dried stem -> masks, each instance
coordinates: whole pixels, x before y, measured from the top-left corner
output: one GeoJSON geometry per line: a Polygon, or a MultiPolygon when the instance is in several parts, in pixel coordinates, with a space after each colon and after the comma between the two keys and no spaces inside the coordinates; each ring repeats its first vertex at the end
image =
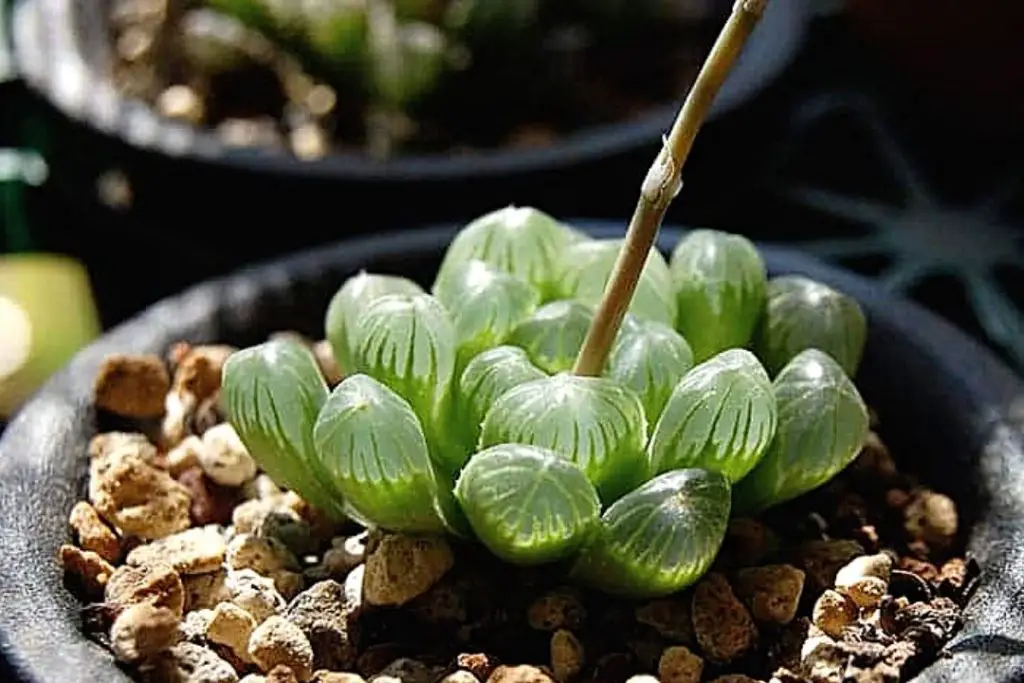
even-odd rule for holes
{"type": "Polygon", "coordinates": [[[729,17],[699,73],[658,155],[644,179],[639,200],[629,225],[624,244],[575,364],[574,373],[578,375],[599,376],[602,371],[626,312],[666,211],[681,187],[680,173],[696,136],[743,46],[762,15],[768,0],[737,0],[729,17]]]}

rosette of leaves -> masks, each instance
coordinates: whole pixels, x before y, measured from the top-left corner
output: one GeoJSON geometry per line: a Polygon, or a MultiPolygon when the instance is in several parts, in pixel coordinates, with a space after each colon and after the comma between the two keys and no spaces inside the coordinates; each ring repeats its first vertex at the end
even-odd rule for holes
{"type": "Polygon", "coordinates": [[[858,390],[839,364],[829,355],[817,349],[809,349],[799,353],[779,373],[772,385],[777,405],[778,421],[775,435],[767,451],[753,470],[736,485],[734,492],[736,507],[748,512],[756,512],[797,497],[826,483],[853,461],[865,443],[869,428],[869,419],[866,406],[858,390]]]}
{"type": "Polygon", "coordinates": [[[697,362],[701,362],[726,349],[747,346],[764,308],[767,275],[763,259],[753,244],[745,237],[715,230],[699,229],[686,234],[673,250],[670,261],[670,270],[676,294],[677,308],[676,326],[690,344],[697,362]]]}
{"type": "MultiPolygon", "coordinates": [[[[563,298],[577,300],[595,306],[601,301],[624,242],[619,239],[604,239],[579,241],[569,246],[562,257],[560,284],[560,293],[563,298]]],[[[663,255],[652,249],[646,261],[629,307],[629,312],[637,318],[674,325],[676,321],[676,304],[671,273],[663,255]]]]}
{"type": "Polygon", "coordinates": [[[755,348],[771,373],[776,373],[804,349],[816,348],[830,354],[851,378],[855,375],[861,360],[866,339],[866,319],[858,301],[824,284],[798,274],[773,278],[768,285],[765,312],[755,338],[755,348]]]}
{"type": "Polygon", "coordinates": [[[676,469],[698,467],[719,472],[733,482],[740,480],[759,462],[775,435],[777,419],[776,399],[767,373],[753,354],[743,349],[733,349],[723,352],[700,364],[684,375],[673,391],[651,437],[648,448],[652,471],[657,474],[676,469]]]}

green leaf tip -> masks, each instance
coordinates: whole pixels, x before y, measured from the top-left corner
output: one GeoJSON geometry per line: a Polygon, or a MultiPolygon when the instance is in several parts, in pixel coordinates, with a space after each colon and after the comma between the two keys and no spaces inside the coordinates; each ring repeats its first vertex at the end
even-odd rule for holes
{"type": "Polygon", "coordinates": [[[647,473],[643,449],[646,438],[646,419],[639,397],[631,390],[610,379],[562,374],[520,384],[498,397],[485,417],[480,436],[480,448],[505,443],[530,444],[550,449],[579,465],[597,489],[603,502],[609,503],[643,480],[647,473]]]}
{"type": "Polygon", "coordinates": [[[654,430],[648,446],[648,454],[653,472],[660,473],[671,470],[694,467],[709,469],[724,474],[732,483],[740,480],[755,467],[766,451],[776,431],[777,419],[776,399],[767,373],[753,354],[743,349],[732,349],[720,353],[687,372],[675,388],[654,430]]]}
{"type": "Polygon", "coordinates": [[[550,374],[571,371],[594,316],[594,308],[576,300],[558,300],[543,305],[515,328],[507,338],[506,343],[523,348],[536,366],[550,374]]]}
{"type": "Polygon", "coordinates": [[[544,299],[554,297],[557,286],[557,269],[559,256],[566,246],[578,239],[572,230],[549,215],[532,207],[507,206],[479,217],[463,227],[449,245],[435,281],[435,289],[445,289],[445,282],[458,264],[473,259],[479,259],[498,269],[520,278],[534,286],[544,299]]]}
{"type": "Polygon", "coordinates": [[[497,399],[509,390],[521,384],[546,377],[545,373],[532,364],[525,351],[517,347],[503,345],[484,351],[469,362],[460,377],[456,394],[458,420],[468,432],[469,442],[475,444],[479,441],[480,429],[486,414],[497,399]]]}
{"type": "Polygon", "coordinates": [[[304,344],[288,339],[278,339],[238,351],[229,356],[222,369],[222,398],[229,420],[257,464],[278,483],[294,491],[315,507],[335,517],[342,517],[342,497],[319,466],[313,443],[313,428],[318,412],[328,397],[328,388],[312,353],[304,344]]]}
{"type": "Polygon", "coordinates": [[[753,243],[743,236],[710,229],[698,229],[690,232],[681,239],[671,254],[670,267],[677,300],[677,328],[689,342],[698,363],[726,349],[745,346],[750,341],[765,304],[767,273],[763,259],[753,243]]]}
{"type": "Polygon", "coordinates": [[[419,533],[436,533],[448,529],[443,511],[451,505],[443,500],[449,493],[435,470],[421,425],[410,404],[386,385],[367,375],[357,374],[346,377],[333,391],[320,411],[313,430],[313,439],[318,460],[344,497],[349,515],[367,526],[394,532],[419,533]]]}
{"type": "Polygon", "coordinates": [[[612,349],[605,375],[634,390],[642,399],[650,431],[656,424],[677,384],[694,365],[693,354],[685,338],[669,326],[661,323],[639,320],[628,320],[620,332],[612,349]]]}
{"type": "Polygon", "coordinates": [[[596,491],[580,468],[555,452],[535,446],[520,444],[499,444],[476,453],[462,472],[455,487],[455,494],[477,538],[499,558],[516,565],[534,565],[562,560],[576,553],[592,535],[600,517],[600,502],[596,491]]]}
{"type": "Polygon", "coordinates": [[[776,374],[801,351],[811,348],[817,348],[831,355],[850,377],[854,377],[861,361],[867,335],[867,321],[862,309],[856,300],[824,284],[800,275],[789,275],[773,278],[768,285],[765,313],[755,336],[754,348],[772,374],[776,374]]]}
{"type": "Polygon", "coordinates": [[[865,443],[869,428],[869,418],[866,406],[859,392],[842,368],[831,356],[817,349],[809,349],[801,352],[786,365],[772,383],[778,410],[778,425],[774,439],[758,465],[734,488],[735,505],[747,514],[790,500],[829,481],[852,461],[865,443]]]}
{"type": "Polygon", "coordinates": [[[424,293],[421,287],[411,280],[399,276],[375,274],[362,271],[346,280],[330,301],[325,318],[325,336],[330,344],[336,361],[344,373],[351,372],[357,320],[366,308],[377,299],[390,294],[404,294],[411,295],[424,293]]]}
{"type": "MultiPolygon", "coordinates": [[[[596,308],[604,296],[605,290],[625,241],[621,239],[603,239],[578,242],[567,247],[561,258],[561,272],[559,286],[561,298],[578,300],[596,308]]],[[[628,310],[635,318],[674,325],[677,317],[675,294],[669,266],[659,251],[652,249],[642,270],[628,310]]]]}
{"type": "Polygon", "coordinates": [[[680,591],[697,581],[711,566],[724,539],[731,509],[729,481],[720,474],[702,469],[683,469],[663,473],[622,497],[604,512],[595,537],[583,550],[572,569],[572,574],[577,580],[610,594],[637,599],[659,597],[680,591]]]}

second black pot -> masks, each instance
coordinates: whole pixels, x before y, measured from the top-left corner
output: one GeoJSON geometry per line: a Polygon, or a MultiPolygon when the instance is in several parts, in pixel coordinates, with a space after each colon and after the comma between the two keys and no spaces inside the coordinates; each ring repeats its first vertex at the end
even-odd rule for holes
{"type": "MultiPolygon", "coordinates": [[[[0,648],[10,668],[3,681],[41,683],[127,682],[110,657],[79,631],[79,605],[62,584],[55,552],[68,539],[67,516],[73,504],[82,497],[87,470],[86,446],[96,428],[91,398],[93,379],[105,356],[113,352],[162,353],[175,340],[256,344],[273,331],[291,328],[319,338],[326,304],[341,282],[361,269],[408,275],[428,285],[456,228],[446,227],[354,240],[253,268],[230,277],[203,284],[161,303],[87,348],[20,412],[0,441],[0,632],[0,648]]],[[[969,533],[968,550],[983,569],[964,614],[966,623],[940,659],[919,676],[924,683],[984,681],[1007,683],[1024,678],[1024,511],[1024,384],[977,343],[917,306],[898,300],[866,281],[789,251],[763,248],[771,273],[802,273],[830,284],[859,299],[869,318],[869,339],[858,382],[867,400],[880,414],[882,435],[902,465],[958,499],[962,526],[969,533]]],[[[622,225],[574,223],[598,236],[621,236],[622,225]]],[[[676,242],[681,232],[666,227],[659,245],[666,250],[676,242]]]]}

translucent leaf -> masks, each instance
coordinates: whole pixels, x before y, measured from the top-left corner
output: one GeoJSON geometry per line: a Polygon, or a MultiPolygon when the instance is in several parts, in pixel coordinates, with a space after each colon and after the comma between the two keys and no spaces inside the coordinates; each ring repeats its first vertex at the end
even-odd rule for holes
{"type": "Polygon", "coordinates": [[[315,448],[321,465],[344,496],[349,515],[365,525],[395,532],[418,533],[440,532],[446,528],[441,511],[441,497],[450,494],[437,475],[420,423],[408,402],[383,384],[366,375],[356,374],[345,378],[334,390],[320,411],[313,432],[315,448]]]}
{"type": "Polygon", "coordinates": [[[476,453],[462,472],[455,487],[455,494],[477,538],[497,556],[512,564],[529,565],[557,561],[572,555],[589,539],[599,521],[600,503],[597,493],[585,475],[577,466],[550,450],[523,444],[500,444],[476,453]]]}
{"type": "Polygon", "coordinates": [[[531,363],[524,350],[511,346],[499,346],[479,354],[467,365],[460,378],[457,389],[458,421],[468,432],[467,441],[475,445],[479,439],[480,429],[487,412],[498,398],[512,388],[530,381],[545,378],[545,374],[531,363]]]}
{"type": "Polygon", "coordinates": [[[572,370],[595,313],[591,307],[578,301],[560,300],[543,305],[512,331],[505,343],[523,348],[536,366],[550,374],[572,370]]]}
{"type": "MultiPolygon", "coordinates": [[[[579,300],[596,307],[603,298],[604,292],[623,245],[623,240],[618,239],[580,241],[568,247],[561,258],[561,269],[559,287],[561,298],[579,300]]],[[[675,292],[668,266],[660,252],[652,249],[643,269],[628,310],[636,318],[660,322],[672,326],[676,320],[675,292]]]]}
{"type": "Polygon", "coordinates": [[[698,363],[726,349],[746,346],[749,342],[764,306],[767,275],[763,259],[753,244],[743,236],[712,230],[693,230],[682,238],[671,255],[670,266],[677,298],[677,328],[689,342],[698,363]]]}
{"type": "Polygon", "coordinates": [[[474,259],[480,259],[495,267],[518,277],[534,286],[545,300],[554,296],[556,284],[557,259],[566,246],[577,239],[571,231],[552,217],[534,208],[509,206],[481,216],[464,227],[450,244],[438,273],[434,288],[439,291],[445,287],[444,282],[459,263],[474,259]]]}
{"type": "Polygon", "coordinates": [[[843,370],[831,356],[817,349],[808,349],[797,355],[779,374],[773,383],[778,409],[778,425],[775,436],[766,454],[750,474],[735,486],[736,507],[753,512],[792,499],[827,482],[846,467],[861,449],[867,437],[869,426],[867,409],[857,389],[843,370]]]}
{"type": "Polygon", "coordinates": [[[697,469],[685,469],[663,473],[624,496],[605,511],[595,538],[582,552],[571,572],[575,578],[610,594],[633,598],[651,598],[678,592],[697,581],[710,567],[723,541],[730,513],[730,486],[728,480],[718,473],[697,469]]]}
{"type": "Polygon", "coordinates": [[[755,337],[755,349],[773,376],[802,350],[816,348],[830,354],[850,376],[854,376],[861,360],[866,338],[866,318],[858,302],[852,298],[825,285],[802,276],[781,276],[769,281],[765,315],[755,337]]]}
{"type": "Polygon", "coordinates": [[[458,347],[458,367],[462,367],[478,353],[503,343],[514,327],[531,315],[539,304],[539,296],[532,286],[516,277],[475,258],[455,266],[434,296],[448,309],[453,320],[458,347]]]}
{"type": "Polygon", "coordinates": [[[647,449],[653,471],[659,473],[682,468],[697,467],[719,472],[734,482],[745,476],[761,459],[775,434],[777,420],[776,403],[769,377],[754,355],[744,349],[733,349],[723,352],[696,366],[686,374],[675,388],[653,432],[647,449]]]}
{"type": "Polygon", "coordinates": [[[623,325],[610,354],[606,376],[616,380],[632,389],[639,395],[644,406],[649,428],[653,428],[678,382],[693,365],[693,354],[686,340],[672,328],[662,323],[643,321],[623,325]]]}
{"type": "Polygon", "coordinates": [[[392,295],[379,297],[369,305],[357,321],[356,344],[354,348],[353,369],[377,379],[408,401],[422,422],[429,438],[441,415],[450,392],[455,366],[455,349],[454,330],[447,313],[437,300],[426,294],[392,295]]]}
{"type": "Polygon", "coordinates": [[[325,335],[331,346],[335,359],[342,371],[346,373],[352,369],[352,351],[354,346],[355,324],[358,318],[373,301],[389,294],[420,294],[424,293],[421,287],[411,280],[402,277],[361,272],[347,279],[329,303],[325,321],[325,335]]]}
{"type": "Polygon", "coordinates": [[[548,448],[575,462],[587,475],[605,503],[611,502],[641,481],[647,475],[643,451],[647,428],[641,400],[633,391],[610,379],[562,374],[518,385],[500,396],[485,416],[480,441],[480,448],[505,443],[522,443],[548,448]]]}
{"type": "Polygon", "coordinates": [[[341,517],[342,503],[340,494],[319,466],[313,443],[313,428],[318,412],[328,396],[328,389],[314,356],[302,343],[281,338],[233,353],[224,364],[222,372],[222,400],[230,422],[258,465],[279,484],[293,490],[314,506],[328,514],[341,517]]]}

